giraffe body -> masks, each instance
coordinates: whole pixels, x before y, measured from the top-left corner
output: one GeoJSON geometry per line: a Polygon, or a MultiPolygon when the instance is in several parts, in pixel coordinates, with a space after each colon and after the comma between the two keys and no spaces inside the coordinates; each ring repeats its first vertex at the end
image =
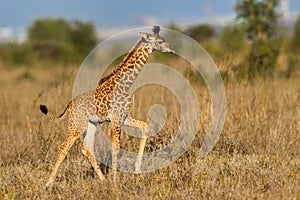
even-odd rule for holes
{"type": "MultiPolygon", "coordinates": [[[[113,71],[110,75],[100,80],[95,90],[80,95],[70,102],[64,112],[59,117],[54,117],[48,113],[47,107],[43,105],[40,106],[41,111],[48,116],[51,120],[58,121],[64,118],[67,113],[69,113],[69,120],[68,135],[64,142],[58,147],[57,158],[54,168],[46,185],[47,187],[54,181],[58,168],[75,141],[81,137],[85,133],[89,133],[88,129],[88,125],[94,124],[95,126],[100,123],[107,122],[111,122],[112,157],[112,166],[114,173],[114,181],[116,177],[117,165],[117,155],[120,148],[120,143],[121,125],[138,127],[142,132],[142,136],[135,168],[138,173],[141,164],[142,156],[144,149],[149,128],[145,122],[134,119],[130,117],[130,110],[132,105],[131,98],[128,91],[131,86],[146,62],[151,53],[156,50],[158,51],[174,53],[170,46],[159,34],[159,27],[155,26],[152,33],[140,33],[141,38],[118,66],[113,71]]],[[[82,153],[88,158],[101,181],[105,179],[97,163],[93,149],[89,149],[85,143],[82,145],[82,153]]]]}

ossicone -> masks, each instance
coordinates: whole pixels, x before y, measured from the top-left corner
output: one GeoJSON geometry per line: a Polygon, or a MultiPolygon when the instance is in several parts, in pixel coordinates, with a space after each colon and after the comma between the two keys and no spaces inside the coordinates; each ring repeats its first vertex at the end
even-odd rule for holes
{"type": "Polygon", "coordinates": [[[156,25],[153,27],[153,33],[158,35],[160,31],[160,26],[156,25]]]}

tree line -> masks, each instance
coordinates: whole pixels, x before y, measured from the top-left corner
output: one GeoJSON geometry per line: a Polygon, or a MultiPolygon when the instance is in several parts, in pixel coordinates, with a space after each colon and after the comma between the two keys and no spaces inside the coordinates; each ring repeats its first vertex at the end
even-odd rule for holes
{"type": "Polygon", "coordinates": [[[36,62],[44,61],[47,62],[54,62],[66,64],[75,63],[81,63],[88,53],[97,45],[98,41],[96,29],[92,23],[79,21],[80,20],[69,21],[62,19],[44,18],[46,19],[37,19],[31,24],[27,31],[27,39],[22,43],[13,42],[2,43],[0,46],[0,59],[8,64],[13,66],[20,65],[32,65],[36,62]]]}

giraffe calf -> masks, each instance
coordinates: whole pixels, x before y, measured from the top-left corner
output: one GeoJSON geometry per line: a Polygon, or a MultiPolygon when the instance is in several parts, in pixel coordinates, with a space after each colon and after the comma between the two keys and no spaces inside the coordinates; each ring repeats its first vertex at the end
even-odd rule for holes
{"type": "MultiPolygon", "coordinates": [[[[153,33],[147,33],[143,32],[139,33],[140,38],[120,64],[116,67],[110,75],[100,80],[95,90],[80,95],[70,102],[63,113],[57,117],[49,114],[46,106],[42,105],[40,107],[41,111],[48,116],[51,120],[58,121],[64,118],[67,112],[69,115],[69,124],[67,137],[64,141],[58,148],[58,153],[55,165],[47,184],[48,187],[54,180],[58,169],[61,163],[76,140],[80,138],[84,133],[91,134],[89,125],[107,122],[111,122],[112,162],[112,167],[114,174],[114,180],[116,179],[117,163],[117,157],[120,147],[120,143],[121,125],[130,126],[139,128],[142,132],[142,136],[134,171],[139,172],[141,167],[143,154],[149,129],[148,125],[144,122],[130,117],[130,111],[132,104],[131,97],[129,93],[129,89],[143,68],[144,65],[152,52],[157,51],[171,53],[175,52],[160,34],[159,36],[160,26],[154,26],[153,33]]],[[[88,158],[101,181],[105,179],[97,164],[93,149],[91,151],[84,142],[82,149],[83,154],[88,158]]]]}
{"type": "MultiPolygon", "coordinates": [[[[69,103],[63,112],[58,117],[52,116],[54,115],[48,113],[48,108],[44,105],[40,105],[40,110],[52,121],[58,122],[65,118],[68,113],[69,115],[69,122],[67,138],[63,142],[58,148],[57,153],[57,158],[53,170],[47,183],[46,187],[50,186],[54,180],[59,167],[61,163],[65,158],[68,152],[76,140],[80,138],[83,134],[88,132],[88,128],[89,120],[95,113],[95,107],[93,102],[94,96],[94,91],[93,91],[80,95],[73,100],[69,102],[69,103]]],[[[103,181],[105,178],[101,171],[99,167],[95,156],[93,150],[90,150],[83,141],[82,150],[83,155],[87,157],[99,178],[103,181]]],[[[107,121],[106,119],[102,122],[107,121]]]]}

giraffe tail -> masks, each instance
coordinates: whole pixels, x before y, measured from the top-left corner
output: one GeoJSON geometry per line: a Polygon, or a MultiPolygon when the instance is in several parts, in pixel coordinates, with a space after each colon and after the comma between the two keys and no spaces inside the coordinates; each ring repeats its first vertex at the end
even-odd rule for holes
{"type": "Polygon", "coordinates": [[[64,119],[66,115],[69,111],[72,106],[72,100],[67,106],[63,112],[58,116],[55,116],[49,113],[48,114],[48,109],[46,105],[41,104],[40,107],[41,112],[43,113],[52,121],[58,122],[64,119]]]}

